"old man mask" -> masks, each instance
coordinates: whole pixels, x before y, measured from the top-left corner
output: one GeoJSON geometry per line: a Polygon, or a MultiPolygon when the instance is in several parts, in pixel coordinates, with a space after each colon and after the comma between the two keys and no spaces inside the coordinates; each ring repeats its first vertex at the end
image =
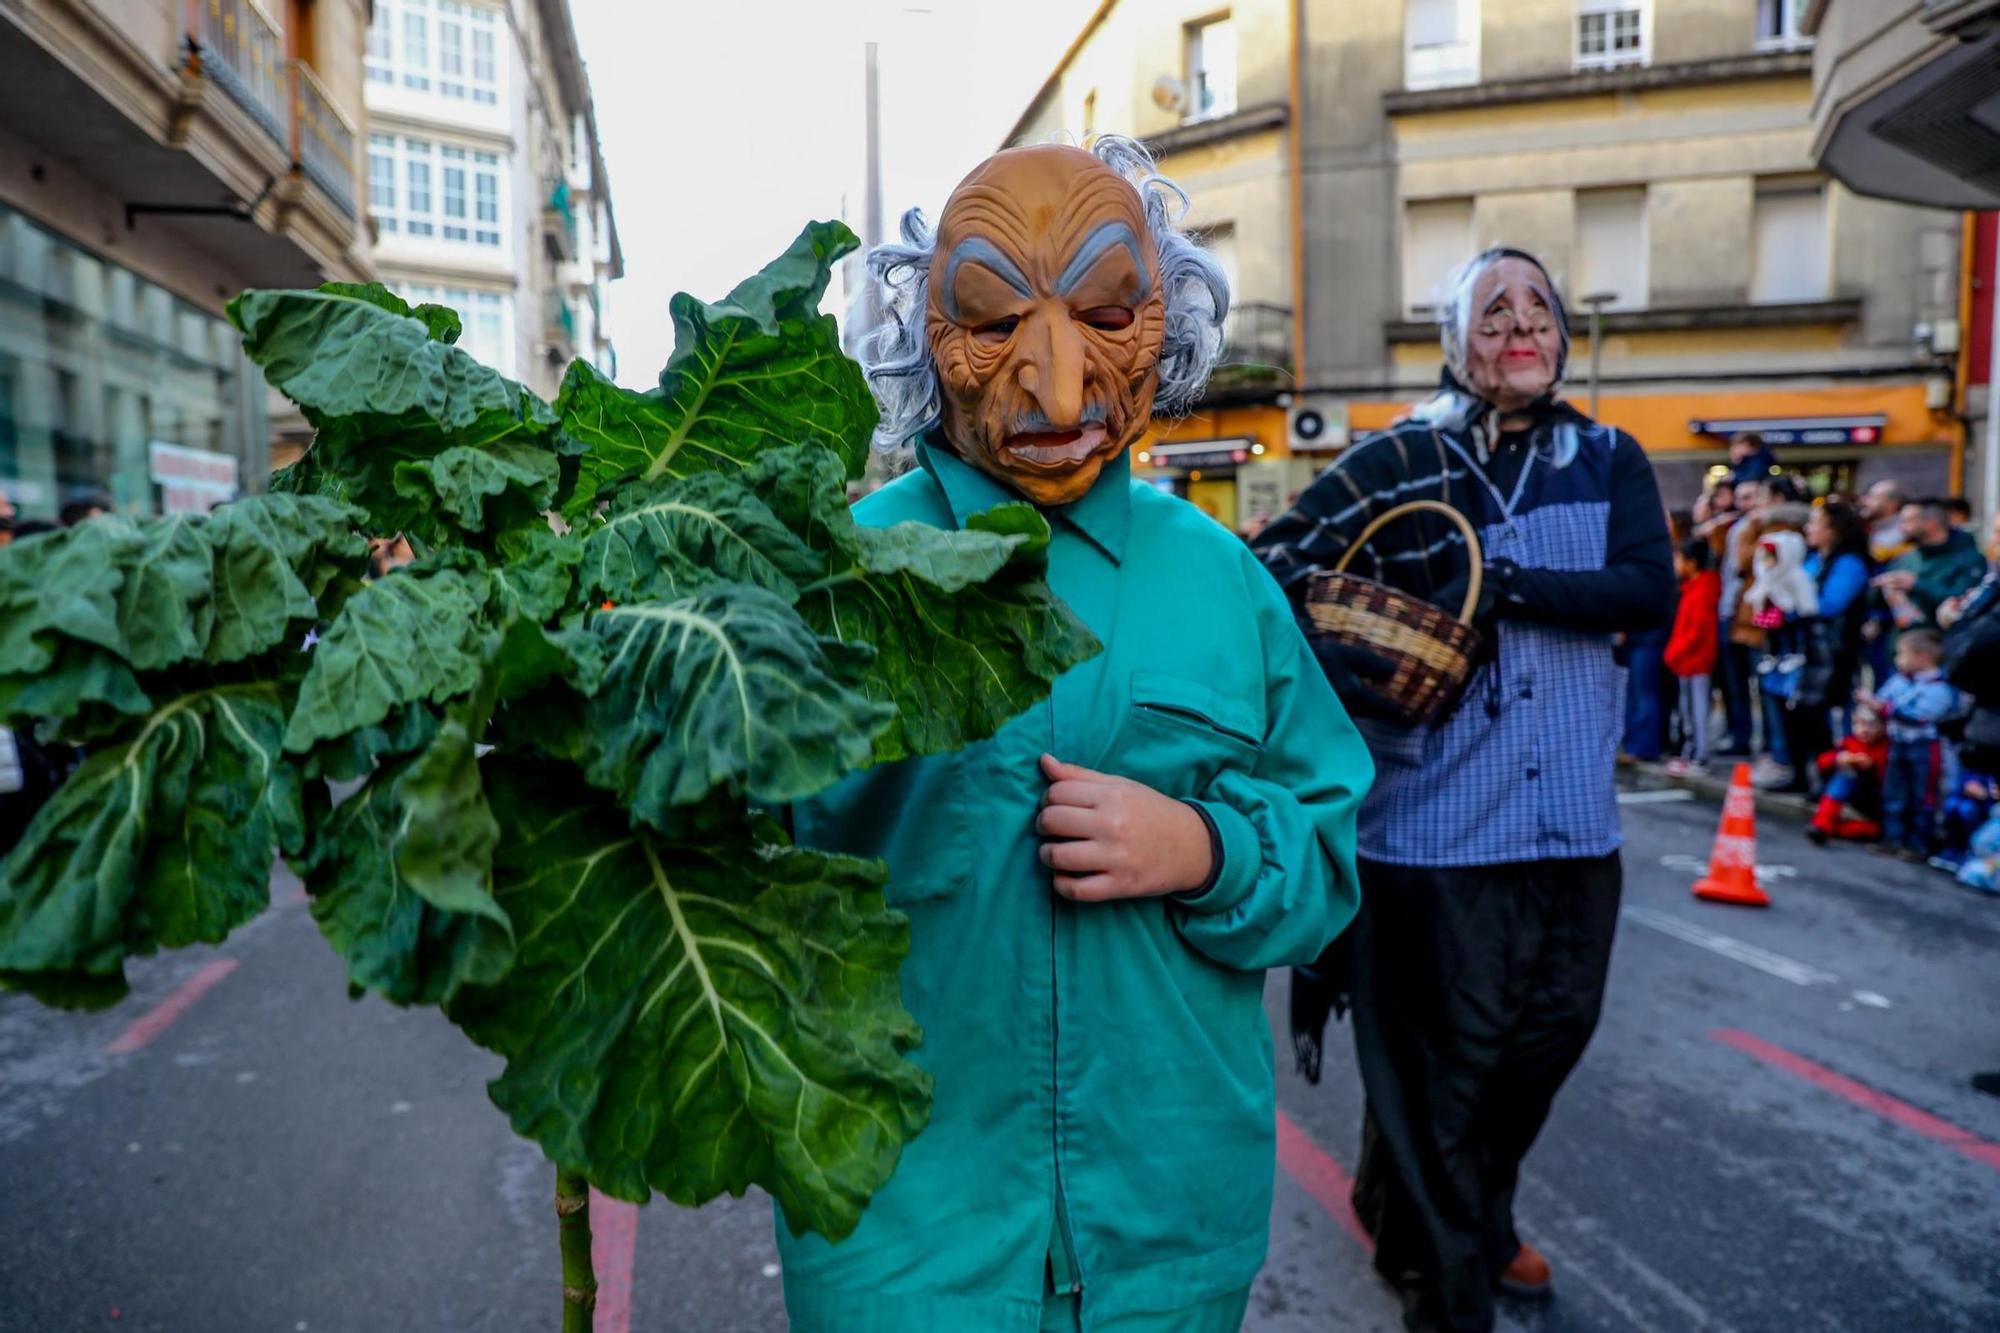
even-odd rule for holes
{"type": "Polygon", "coordinates": [[[1157,387],[1166,313],[1158,260],[1139,194],[1127,180],[1091,153],[1067,146],[1045,145],[1003,151],[982,164],[953,191],[940,220],[925,312],[926,334],[936,366],[943,434],[964,459],[1041,505],[1064,505],[1084,496],[1107,463],[1136,442],[1149,424],[1157,387]]]}

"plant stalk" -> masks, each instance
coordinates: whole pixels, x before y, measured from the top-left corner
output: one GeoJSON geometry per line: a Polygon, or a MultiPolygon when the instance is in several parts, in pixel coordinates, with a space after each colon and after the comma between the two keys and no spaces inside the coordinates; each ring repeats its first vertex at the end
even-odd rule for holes
{"type": "Polygon", "coordinates": [[[559,1170],[556,1177],[556,1200],[563,1279],[563,1302],[562,1333],[592,1333],[597,1292],[597,1284],[593,1267],[588,1181],[581,1175],[559,1170]]]}

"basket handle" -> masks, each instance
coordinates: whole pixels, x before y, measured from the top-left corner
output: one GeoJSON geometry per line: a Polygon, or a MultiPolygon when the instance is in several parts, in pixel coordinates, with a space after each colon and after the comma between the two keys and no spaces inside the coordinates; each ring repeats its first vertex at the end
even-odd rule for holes
{"type": "Polygon", "coordinates": [[[1383,528],[1391,522],[1417,512],[1436,512],[1448,517],[1457,525],[1466,540],[1470,562],[1469,581],[1465,599],[1456,619],[1470,626],[1473,610],[1477,607],[1483,584],[1483,550],[1476,530],[1467,517],[1454,507],[1436,500],[1415,500],[1393,507],[1372,519],[1342,553],[1333,566],[1333,572],[1344,572],[1355,555],[1383,528]]]}

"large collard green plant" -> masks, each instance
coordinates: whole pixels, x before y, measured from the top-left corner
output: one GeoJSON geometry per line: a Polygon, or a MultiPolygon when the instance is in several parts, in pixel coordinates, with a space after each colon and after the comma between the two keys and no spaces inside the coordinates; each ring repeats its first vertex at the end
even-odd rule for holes
{"type": "Polygon", "coordinates": [[[906,1056],[920,1036],[897,991],[907,926],[884,902],[882,866],[793,845],[773,813],[866,765],[950,749],[989,735],[1097,645],[1043,583],[1047,527],[1030,506],[1002,506],[959,530],[858,527],[845,502],[875,418],[864,383],[816,303],[851,234],[817,223],[777,261],[715,305],[675,298],[676,349],[655,391],[628,392],[578,361],[551,405],[457,349],[458,317],[371,286],[247,292],[229,307],[250,356],[314,425],[315,443],[264,495],[197,517],[102,520],[0,551],[0,714],[83,745],[88,757],[7,858],[0,894],[0,981],[54,1003],[97,1006],[123,995],[125,958],[223,937],[265,908],[273,856],[289,858],[356,991],[435,1006],[506,1063],[492,1099],[557,1165],[568,1327],[588,1326],[587,1182],[618,1198],[692,1204],[761,1185],[795,1228],[844,1237],[928,1114],[929,1080],[906,1056]],[[365,582],[366,534],[408,533],[417,562],[365,582]]]}

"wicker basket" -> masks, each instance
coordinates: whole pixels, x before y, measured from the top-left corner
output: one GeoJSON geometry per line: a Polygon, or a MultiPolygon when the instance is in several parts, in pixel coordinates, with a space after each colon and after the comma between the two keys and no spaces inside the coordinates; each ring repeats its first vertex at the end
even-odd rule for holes
{"type": "Polygon", "coordinates": [[[1344,552],[1333,569],[1313,576],[1305,603],[1315,630],[1338,641],[1373,651],[1396,665],[1392,678],[1374,686],[1412,725],[1432,721],[1451,706],[1467,682],[1482,639],[1469,622],[1482,590],[1483,554],[1477,531],[1457,509],[1438,501],[1422,500],[1399,505],[1374,518],[1344,552]],[[1464,535],[1471,564],[1465,602],[1456,617],[1429,601],[1345,571],[1351,561],[1387,523],[1424,511],[1441,513],[1455,522],[1464,535]]]}

